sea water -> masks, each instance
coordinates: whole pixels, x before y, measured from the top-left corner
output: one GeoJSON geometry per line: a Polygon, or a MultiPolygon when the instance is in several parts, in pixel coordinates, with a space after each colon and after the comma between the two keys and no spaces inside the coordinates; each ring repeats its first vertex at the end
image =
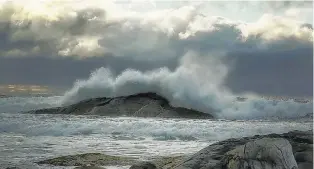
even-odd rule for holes
{"type": "MultiPolygon", "coordinates": [[[[97,152],[109,155],[125,156],[134,157],[141,160],[147,160],[161,156],[173,156],[185,154],[192,154],[209,145],[218,141],[230,138],[237,138],[247,136],[252,136],[258,134],[281,133],[287,132],[293,130],[308,130],[313,128],[312,119],[308,118],[289,120],[217,120],[173,119],[122,117],[112,118],[100,116],[86,116],[64,115],[40,114],[29,114],[21,113],[21,111],[58,106],[58,96],[52,97],[18,97],[0,98],[0,161],[1,167],[12,166],[21,166],[28,168],[59,168],[50,166],[39,166],[34,163],[45,159],[68,155],[72,155],[82,153],[93,153],[97,152]]],[[[108,166],[106,168],[128,168],[128,166],[108,166]]]]}

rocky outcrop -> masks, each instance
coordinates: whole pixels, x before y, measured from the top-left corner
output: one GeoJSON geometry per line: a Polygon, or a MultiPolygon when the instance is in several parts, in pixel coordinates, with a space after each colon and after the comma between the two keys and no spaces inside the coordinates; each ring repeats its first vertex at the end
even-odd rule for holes
{"type": "Polygon", "coordinates": [[[157,169],[156,165],[154,163],[150,162],[140,162],[136,164],[135,164],[130,167],[130,169],[157,169]]]}
{"type": "Polygon", "coordinates": [[[158,161],[153,161],[157,168],[168,169],[251,169],[298,169],[313,169],[313,130],[309,131],[292,131],[287,133],[281,134],[258,135],[251,137],[247,137],[235,139],[230,139],[213,144],[203,149],[191,156],[178,158],[162,162],[158,161]]]}
{"type": "Polygon", "coordinates": [[[154,93],[142,93],[134,95],[117,97],[115,98],[96,98],[85,100],[75,104],[67,106],[46,109],[34,110],[25,113],[46,114],[63,114],[86,115],[92,115],[115,116],[141,117],[150,117],[173,118],[199,118],[204,119],[213,118],[213,116],[209,114],[200,112],[195,110],[179,107],[174,107],[170,105],[169,101],[162,97],[154,93]]]}
{"type": "Polygon", "coordinates": [[[297,164],[294,157],[292,152],[292,148],[288,140],[281,138],[263,138],[257,140],[251,141],[228,152],[225,155],[221,162],[222,168],[231,169],[244,169],[248,168],[263,169],[297,169],[297,164]]]}
{"type": "Polygon", "coordinates": [[[92,167],[96,168],[97,166],[118,165],[130,165],[130,164],[135,162],[136,161],[132,158],[126,157],[112,156],[99,153],[88,153],[84,154],[81,154],[65,156],[55,158],[41,161],[36,163],[39,164],[46,164],[56,166],[79,166],[82,168],[92,168],[92,167]]]}
{"type": "Polygon", "coordinates": [[[186,156],[176,156],[172,157],[158,157],[153,160],[153,164],[155,164],[155,165],[158,169],[160,168],[171,169],[175,167],[179,164],[180,164],[185,160],[186,156]]]}
{"type": "Polygon", "coordinates": [[[105,169],[105,168],[97,166],[82,166],[78,167],[73,168],[75,169],[105,169]]]}

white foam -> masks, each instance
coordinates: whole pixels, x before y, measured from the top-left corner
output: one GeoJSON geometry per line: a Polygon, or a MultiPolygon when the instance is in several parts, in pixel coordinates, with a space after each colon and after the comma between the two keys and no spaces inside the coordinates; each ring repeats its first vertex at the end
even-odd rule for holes
{"type": "Polygon", "coordinates": [[[235,137],[251,136],[257,134],[282,133],[294,130],[307,130],[312,129],[313,125],[312,121],[290,122],[284,121],[229,121],[225,120],[221,121],[199,120],[173,119],[137,118],[111,118],[84,116],[52,115],[18,114],[0,113],[0,151],[0,162],[11,162],[16,163],[29,162],[66,155],[91,152],[98,152],[113,155],[119,155],[136,157],[142,159],[157,156],[165,156],[177,154],[192,153],[197,151],[211,143],[229,138],[235,137]]]}
{"type": "Polygon", "coordinates": [[[296,118],[304,116],[312,112],[312,102],[305,104],[293,102],[295,101],[278,102],[260,99],[262,97],[252,94],[246,94],[242,97],[248,97],[248,100],[240,103],[235,101],[236,96],[227,88],[223,84],[229,68],[221,62],[222,55],[199,56],[196,52],[188,52],[181,60],[179,67],[172,71],[167,68],[158,69],[147,72],[142,72],[135,70],[127,70],[116,76],[111,73],[110,69],[104,68],[100,68],[92,73],[89,79],[77,81],[71,89],[67,91],[62,99],[62,103],[67,104],[81,100],[94,97],[112,97],[124,95],[128,95],[143,92],[155,92],[165,97],[170,101],[172,105],[186,107],[213,114],[218,118],[233,119],[252,119],[277,118],[296,118]]]}
{"type": "Polygon", "coordinates": [[[307,130],[311,129],[312,122],[284,121],[245,121],[197,120],[175,119],[141,118],[129,118],[127,117],[113,118],[82,116],[56,115],[44,115],[22,114],[12,114],[9,116],[0,116],[4,120],[0,124],[0,132],[11,133],[10,132],[24,134],[30,136],[82,136],[97,135],[103,137],[119,140],[137,140],[143,138],[149,138],[159,140],[183,140],[187,141],[196,140],[205,140],[212,141],[221,140],[230,137],[240,137],[258,133],[277,133],[290,131],[292,129],[307,130]]]}

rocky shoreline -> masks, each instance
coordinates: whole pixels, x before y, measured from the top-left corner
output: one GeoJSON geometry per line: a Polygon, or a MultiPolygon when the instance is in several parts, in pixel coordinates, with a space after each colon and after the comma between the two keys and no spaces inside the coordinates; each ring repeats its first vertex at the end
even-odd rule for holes
{"type": "MultiPolygon", "coordinates": [[[[313,169],[313,130],[308,131],[293,131],[281,134],[256,135],[251,137],[233,138],[212,144],[191,156],[190,155],[173,157],[163,157],[144,162],[126,157],[119,157],[96,153],[81,154],[59,157],[38,162],[39,165],[66,166],[75,166],[81,169],[98,169],[104,166],[114,165],[123,166],[131,166],[130,169],[299,169],[313,169]]],[[[23,113],[46,114],[59,114],[82,115],[96,115],[114,117],[120,116],[135,117],[181,118],[198,119],[214,119],[213,115],[181,107],[173,107],[168,100],[161,96],[154,93],[142,93],[133,95],[110,98],[95,98],[82,101],[78,103],[67,106],[29,111],[23,113]]]]}
{"type": "Polygon", "coordinates": [[[38,164],[45,164],[57,166],[77,166],[77,169],[101,169],[101,166],[110,165],[131,165],[130,169],[251,169],[313,169],[313,130],[308,131],[293,131],[281,134],[256,135],[251,137],[233,138],[222,141],[212,144],[196,153],[190,156],[162,157],[149,161],[145,162],[126,157],[120,157],[110,156],[98,153],[93,153],[59,157],[38,162],[38,164]]]}

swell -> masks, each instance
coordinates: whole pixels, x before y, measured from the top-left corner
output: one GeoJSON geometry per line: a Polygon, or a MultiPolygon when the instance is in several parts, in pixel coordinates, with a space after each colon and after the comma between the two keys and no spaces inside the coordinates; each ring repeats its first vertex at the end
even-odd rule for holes
{"type": "Polygon", "coordinates": [[[200,56],[198,53],[189,51],[185,55],[181,57],[176,69],[171,70],[166,67],[143,72],[135,69],[128,69],[117,75],[116,75],[108,68],[100,68],[91,73],[89,78],[76,81],[72,88],[66,91],[60,102],[64,105],[72,104],[85,99],[100,97],[113,97],[126,96],[141,93],[153,92],[164,97],[173,107],[182,107],[192,109],[212,115],[217,118],[228,119],[269,119],[273,118],[286,119],[297,118],[309,116],[313,113],[313,102],[311,101],[304,103],[297,102],[292,99],[284,101],[276,100],[267,100],[256,94],[252,93],[235,94],[225,86],[225,80],[231,68],[222,62],[224,57],[219,55],[200,56]],[[242,98],[248,98],[243,100],[242,98]]]}
{"type": "Polygon", "coordinates": [[[312,121],[260,121],[262,120],[246,121],[214,120],[190,119],[169,119],[147,118],[132,118],[128,117],[110,118],[83,116],[57,115],[44,115],[22,114],[12,114],[9,116],[0,115],[3,120],[0,123],[0,134],[11,134],[27,136],[34,136],[43,137],[47,136],[64,137],[101,137],[102,139],[127,140],[135,140],[152,139],[157,141],[170,140],[177,141],[175,140],[190,141],[200,140],[215,141],[233,137],[240,137],[258,134],[278,133],[287,132],[292,128],[296,130],[310,130],[313,126],[312,121]]]}

